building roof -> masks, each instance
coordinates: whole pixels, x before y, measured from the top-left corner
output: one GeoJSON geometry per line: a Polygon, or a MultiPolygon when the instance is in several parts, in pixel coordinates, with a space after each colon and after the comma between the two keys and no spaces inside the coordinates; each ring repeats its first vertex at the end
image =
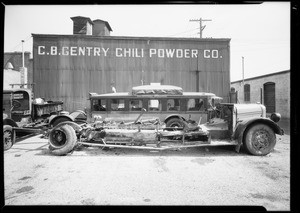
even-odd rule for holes
{"type": "Polygon", "coordinates": [[[93,22],[103,22],[105,24],[109,31],[113,31],[111,27],[107,21],[99,20],[101,19],[95,19],[97,20],[93,20],[93,22]]]}
{"type": "MultiPolygon", "coordinates": [[[[229,42],[232,40],[229,38],[202,38],[204,39],[198,38],[189,38],[169,37],[143,37],[123,36],[102,36],[101,39],[112,39],[119,40],[117,39],[130,40],[134,39],[139,40],[146,40],[150,42],[151,40],[170,41],[206,41],[210,42],[214,41],[221,42],[229,42]]],[[[42,38],[49,38],[62,37],[66,38],[79,37],[81,38],[86,35],[70,34],[34,34],[32,33],[33,38],[39,37],[42,38]]],[[[98,36],[89,35],[85,37],[88,39],[95,38],[99,39],[99,36],[98,36]]]]}
{"type": "MultiPolygon", "coordinates": [[[[244,82],[245,81],[249,80],[253,80],[267,77],[277,75],[288,73],[291,71],[289,70],[284,70],[286,71],[282,71],[268,74],[254,77],[244,79],[244,82]]],[[[235,83],[239,83],[243,81],[243,80],[239,80],[237,81],[232,81],[231,84],[235,83]]]]}
{"type": "Polygon", "coordinates": [[[92,20],[90,18],[81,16],[74,16],[76,17],[72,17],[70,18],[74,21],[87,22],[88,22],[93,25],[94,24],[92,20]]]}

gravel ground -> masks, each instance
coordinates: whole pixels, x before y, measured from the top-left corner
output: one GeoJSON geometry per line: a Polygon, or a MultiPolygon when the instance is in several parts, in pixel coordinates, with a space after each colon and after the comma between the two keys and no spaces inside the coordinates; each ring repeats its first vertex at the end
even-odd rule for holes
{"type": "Polygon", "coordinates": [[[214,206],[233,205],[263,206],[268,210],[290,210],[290,135],[277,136],[277,143],[273,152],[264,157],[251,156],[244,152],[236,153],[232,146],[190,148],[177,151],[158,151],[123,149],[113,149],[103,150],[99,148],[85,147],[66,156],[54,156],[49,152],[47,140],[37,135],[18,142],[9,150],[4,153],[4,171],[5,205],[127,205],[210,205],[214,206]]]}

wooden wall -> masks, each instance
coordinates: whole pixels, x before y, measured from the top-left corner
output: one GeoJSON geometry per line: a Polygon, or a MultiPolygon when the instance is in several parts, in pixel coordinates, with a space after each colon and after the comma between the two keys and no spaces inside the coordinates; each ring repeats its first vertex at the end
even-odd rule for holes
{"type": "Polygon", "coordinates": [[[89,106],[88,97],[88,92],[106,93],[111,92],[111,85],[114,85],[118,92],[125,92],[130,91],[133,86],[137,86],[143,83],[158,82],[162,84],[180,86],[187,92],[196,91],[197,87],[196,71],[199,70],[199,91],[210,92],[222,97],[227,101],[230,88],[230,54],[229,45],[230,39],[200,39],[133,37],[100,37],[81,35],[47,35],[33,34],[33,80],[35,84],[35,97],[43,97],[47,99],[64,101],[64,109],[70,111],[78,109],[82,109],[89,106]],[[170,51],[168,57],[166,51],[170,51]],[[174,53],[172,58],[171,56],[172,50],[174,53]],[[197,52],[199,54],[191,54],[197,52]]]}

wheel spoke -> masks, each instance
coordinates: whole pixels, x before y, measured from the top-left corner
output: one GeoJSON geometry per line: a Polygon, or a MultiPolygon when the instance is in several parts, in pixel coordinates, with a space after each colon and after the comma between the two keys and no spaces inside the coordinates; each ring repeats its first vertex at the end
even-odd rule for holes
{"type": "Polygon", "coordinates": [[[261,131],[257,131],[253,136],[253,138],[252,143],[254,147],[258,150],[262,150],[266,149],[269,145],[270,143],[268,137],[267,132],[263,130],[259,130],[261,131]]]}
{"type": "Polygon", "coordinates": [[[54,135],[53,133],[53,138],[58,145],[60,146],[65,144],[66,140],[66,135],[60,130],[55,130],[54,135]]]}
{"type": "Polygon", "coordinates": [[[12,144],[12,135],[11,131],[4,131],[3,136],[4,134],[4,143],[5,149],[10,147],[12,144]]]}

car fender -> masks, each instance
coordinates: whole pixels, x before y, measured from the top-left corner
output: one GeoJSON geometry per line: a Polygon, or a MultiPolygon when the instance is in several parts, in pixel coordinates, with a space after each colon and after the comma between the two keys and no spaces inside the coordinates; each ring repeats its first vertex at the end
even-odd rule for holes
{"type": "Polygon", "coordinates": [[[70,121],[74,121],[74,118],[72,116],[68,115],[53,115],[49,117],[49,125],[50,125],[56,120],[60,118],[66,118],[70,120],[70,121]]]}
{"type": "Polygon", "coordinates": [[[56,127],[55,125],[54,129],[60,128],[62,126],[67,125],[71,126],[74,130],[80,132],[82,129],[82,127],[78,124],[74,122],[70,121],[65,121],[61,123],[59,123],[56,127]]]}
{"type": "Polygon", "coordinates": [[[17,123],[13,120],[9,118],[5,118],[7,119],[3,119],[3,125],[9,125],[13,127],[18,127],[17,123]]]}
{"type": "Polygon", "coordinates": [[[164,120],[165,124],[169,119],[174,118],[184,119],[182,120],[186,121],[186,119],[180,115],[178,114],[170,114],[172,115],[168,115],[164,120]]]}
{"type": "Polygon", "coordinates": [[[234,133],[233,135],[233,139],[235,139],[242,140],[243,138],[244,132],[251,126],[258,123],[267,125],[271,128],[272,128],[275,133],[281,135],[285,134],[284,133],[283,129],[280,128],[279,125],[270,119],[268,118],[254,118],[252,119],[244,120],[238,123],[234,133]]]}

